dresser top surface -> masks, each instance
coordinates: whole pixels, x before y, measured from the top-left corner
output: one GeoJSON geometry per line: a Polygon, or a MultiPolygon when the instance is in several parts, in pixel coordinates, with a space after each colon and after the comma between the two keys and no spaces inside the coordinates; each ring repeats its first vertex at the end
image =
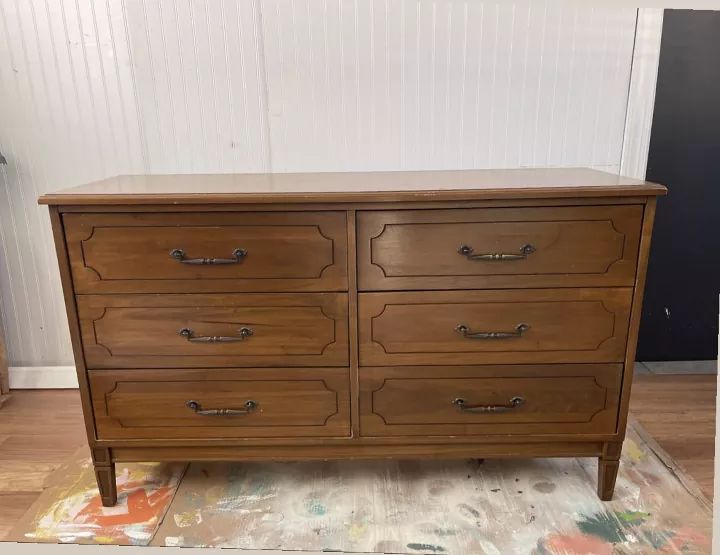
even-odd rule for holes
{"type": "Polygon", "coordinates": [[[229,174],[126,175],[113,177],[43,195],[39,200],[40,204],[61,205],[97,205],[259,203],[385,202],[406,201],[481,200],[516,198],[548,198],[638,196],[664,195],[667,191],[662,185],[585,168],[554,168],[548,169],[473,170],[318,173],[229,174]]]}

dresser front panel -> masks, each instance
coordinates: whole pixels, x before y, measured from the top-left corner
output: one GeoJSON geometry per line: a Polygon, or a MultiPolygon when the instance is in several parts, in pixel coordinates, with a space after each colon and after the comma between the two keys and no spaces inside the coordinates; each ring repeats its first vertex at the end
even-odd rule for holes
{"type": "Polygon", "coordinates": [[[342,291],[347,289],[347,244],[346,213],[337,211],[323,212],[245,212],[137,214],[65,214],[63,218],[75,288],[78,293],[115,293],[174,292],[181,293],[255,291],[342,291]]]}
{"type": "Polygon", "coordinates": [[[344,366],[348,364],[348,300],[346,293],[260,293],[228,294],[171,295],[79,295],[77,301],[86,365],[90,368],[151,368],[265,366],[344,366]]]}
{"type": "Polygon", "coordinates": [[[422,457],[598,456],[599,496],[609,498],[627,422],[631,377],[656,195],[665,193],[663,187],[590,170],[530,169],[505,171],[396,172],[212,176],[120,176],[41,198],[49,204],[93,463],[104,505],[115,503],[114,463],[141,460],[236,460],[422,457]]]}
{"type": "Polygon", "coordinates": [[[359,298],[360,366],[409,365],[559,363],[590,362],[620,362],[624,360],[632,292],[629,288],[611,289],[565,289],[360,293],[359,298]]]}
{"type": "Polygon", "coordinates": [[[633,286],[634,282],[643,209],[640,205],[620,206],[499,208],[436,210],[396,210],[359,212],[358,217],[358,255],[359,285],[362,290],[518,288],[549,287],[633,286]]]}
{"type": "Polygon", "coordinates": [[[171,372],[164,370],[90,370],[92,403],[99,439],[197,439],[216,438],[331,437],[348,436],[350,432],[348,370],[332,368],[306,368],[299,376],[296,369],[237,369],[229,370],[207,369],[197,370],[175,369],[171,372]]]}
{"type": "Polygon", "coordinates": [[[360,391],[361,434],[365,436],[450,435],[606,434],[615,432],[623,365],[584,364],[580,365],[528,365],[473,367],[456,366],[389,368],[361,368],[360,391]]]}

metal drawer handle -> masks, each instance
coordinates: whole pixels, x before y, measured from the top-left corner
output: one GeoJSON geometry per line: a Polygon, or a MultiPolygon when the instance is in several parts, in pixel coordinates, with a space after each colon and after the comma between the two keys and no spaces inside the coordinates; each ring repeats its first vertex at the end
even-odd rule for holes
{"type": "Polygon", "coordinates": [[[521,406],[525,401],[524,397],[516,396],[510,399],[507,405],[467,405],[465,399],[459,398],[454,399],[452,403],[461,411],[475,413],[486,413],[507,412],[521,406]]]}
{"type": "Polygon", "coordinates": [[[193,259],[185,258],[186,254],[183,249],[174,249],[170,252],[170,256],[183,264],[200,265],[212,265],[235,264],[241,262],[243,258],[247,256],[247,250],[242,248],[236,248],[232,253],[233,258],[223,259],[225,258],[197,258],[193,259]]]}
{"type": "Polygon", "coordinates": [[[464,256],[469,260],[490,261],[506,261],[526,259],[529,255],[536,251],[536,248],[530,244],[521,246],[519,254],[505,253],[493,253],[473,254],[473,248],[467,245],[461,245],[458,250],[458,253],[464,256]]]}
{"type": "Polygon", "coordinates": [[[253,335],[253,330],[246,327],[240,328],[238,336],[194,336],[194,331],[190,328],[181,328],[178,333],[190,342],[205,343],[217,343],[240,342],[253,335]]]}
{"type": "Polygon", "coordinates": [[[516,326],[514,331],[506,332],[501,331],[499,332],[474,332],[467,326],[463,324],[458,325],[455,330],[466,338],[473,339],[496,339],[517,338],[522,337],[523,333],[529,329],[530,325],[525,323],[521,323],[516,326]]]}
{"type": "Polygon", "coordinates": [[[231,409],[227,408],[209,409],[202,409],[201,405],[198,401],[190,400],[185,403],[185,405],[199,415],[204,416],[239,416],[246,415],[256,410],[259,403],[253,400],[247,400],[244,404],[245,409],[231,409]]]}

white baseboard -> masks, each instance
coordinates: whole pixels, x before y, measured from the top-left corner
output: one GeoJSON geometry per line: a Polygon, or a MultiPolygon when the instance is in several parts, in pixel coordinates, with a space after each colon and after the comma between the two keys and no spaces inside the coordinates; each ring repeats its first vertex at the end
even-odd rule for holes
{"type": "Polygon", "coordinates": [[[59,389],[78,388],[78,384],[75,366],[45,366],[29,367],[11,366],[9,369],[9,381],[10,389],[59,389]]]}

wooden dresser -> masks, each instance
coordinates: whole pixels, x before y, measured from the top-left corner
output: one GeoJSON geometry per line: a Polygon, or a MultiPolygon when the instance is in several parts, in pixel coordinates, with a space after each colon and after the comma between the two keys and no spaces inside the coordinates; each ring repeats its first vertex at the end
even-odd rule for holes
{"type": "Polygon", "coordinates": [[[585,169],[289,174],[121,176],[43,196],[39,202],[49,204],[91,450],[103,504],[116,503],[115,461],[297,459],[401,457],[501,457],[578,456],[599,458],[598,493],[602,499],[611,499],[624,437],[643,290],[656,198],[667,191],[659,185],[585,169]]]}

